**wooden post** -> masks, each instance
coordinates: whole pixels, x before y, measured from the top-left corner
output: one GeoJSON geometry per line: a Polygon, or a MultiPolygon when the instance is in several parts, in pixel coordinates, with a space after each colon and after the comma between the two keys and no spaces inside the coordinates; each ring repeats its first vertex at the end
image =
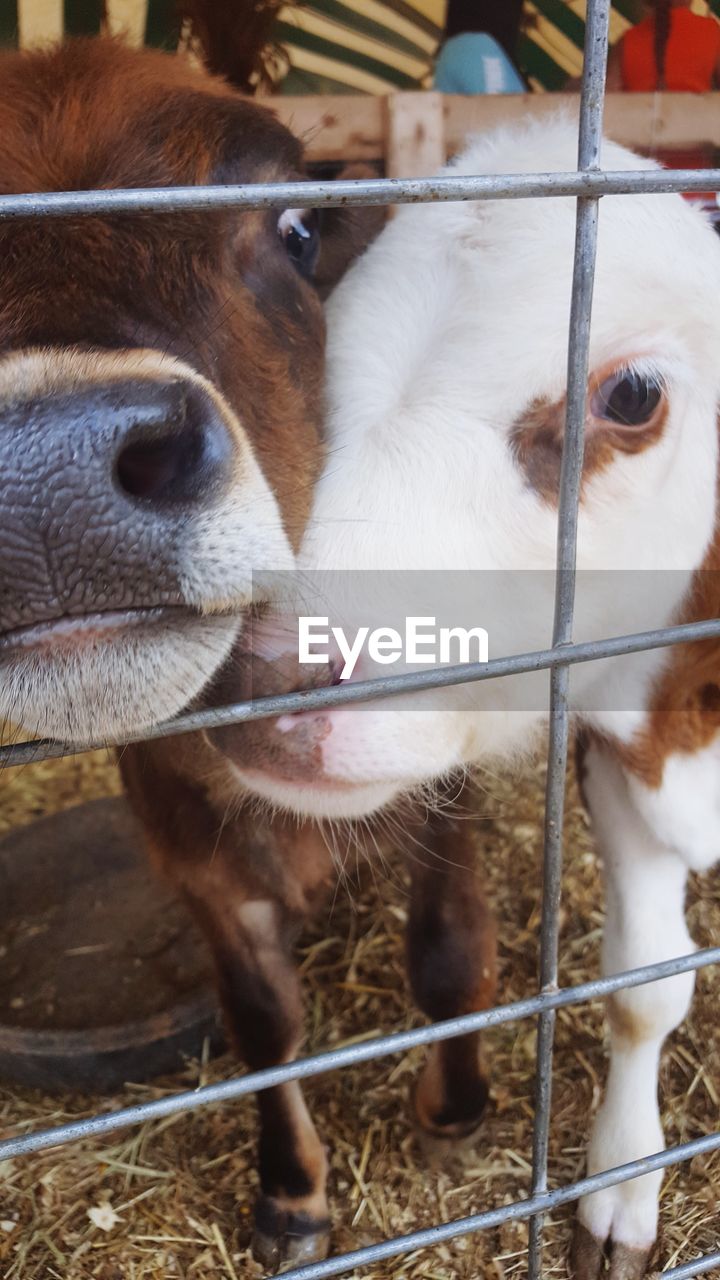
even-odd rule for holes
{"type": "Polygon", "coordinates": [[[18,35],[20,47],[26,48],[56,40],[60,40],[63,36],[64,18],[63,0],[18,0],[18,35]]]}
{"type": "Polygon", "coordinates": [[[446,156],[443,95],[433,92],[402,92],[386,97],[386,173],[388,177],[421,177],[434,175],[445,164],[446,156]]]}

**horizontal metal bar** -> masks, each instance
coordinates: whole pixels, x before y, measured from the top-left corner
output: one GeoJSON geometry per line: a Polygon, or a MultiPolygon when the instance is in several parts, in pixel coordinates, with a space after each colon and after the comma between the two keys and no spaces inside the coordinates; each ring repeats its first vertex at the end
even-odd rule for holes
{"type": "Polygon", "coordinates": [[[0,1161],[81,1139],[96,1136],[179,1112],[233,1099],[293,1080],[306,1078],[454,1037],[472,1031],[478,1031],[533,1016],[545,1010],[567,1007],[610,995],[618,990],[638,986],[720,963],[719,947],[700,950],[695,953],[597,979],[581,985],[542,994],[506,1005],[403,1032],[395,1032],[195,1090],[181,1093],[0,1142],[0,1161]]]}
{"type": "Polygon", "coordinates": [[[313,1264],[284,1272],[284,1280],[321,1280],[424,1248],[432,1247],[451,1239],[494,1227],[510,1221],[524,1220],[540,1212],[545,1213],[599,1190],[625,1182],[656,1170],[668,1167],[720,1148],[720,1133],[716,1133],[585,1178],[567,1186],[507,1205],[382,1242],[313,1264]]]}
{"type": "Polygon", "coordinates": [[[253,721],[289,713],[369,701],[434,688],[453,687],[461,684],[550,669],[561,666],[620,656],[681,643],[705,640],[720,636],[720,619],[710,619],[609,638],[571,644],[491,660],[487,663],[468,663],[364,681],[278,695],[185,714],[121,739],[85,744],[70,744],[41,739],[0,746],[0,768],[21,765],[107,747],[157,739],[235,723],[253,721]]]}
{"type": "Polygon", "coordinates": [[[712,1254],[705,1255],[690,1262],[680,1265],[659,1273],[659,1280],[691,1280],[692,1277],[703,1274],[716,1268],[720,1271],[720,1251],[712,1254]]]}
{"type": "Polygon", "coordinates": [[[719,191],[720,169],[688,170],[643,170],[458,176],[450,175],[429,178],[349,180],[209,186],[174,187],[35,193],[0,196],[0,220],[70,216],[74,217],[112,214],[237,209],[397,204],[568,196],[597,197],[622,194],[719,191]]]}

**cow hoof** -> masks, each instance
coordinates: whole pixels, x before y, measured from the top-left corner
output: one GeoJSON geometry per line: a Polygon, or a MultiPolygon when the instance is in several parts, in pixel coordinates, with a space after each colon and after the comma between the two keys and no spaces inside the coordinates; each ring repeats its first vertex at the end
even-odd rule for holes
{"type": "Polygon", "coordinates": [[[449,1100],[439,1097],[425,1087],[426,1081],[422,1076],[414,1093],[413,1100],[418,1136],[425,1151],[431,1154],[441,1154],[450,1150],[470,1147],[477,1141],[489,1094],[487,1082],[483,1077],[478,1077],[464,1092],[460,1097],[449,1100]]]}
{"type": "Polygon", "coordinates": [[[254,1232],[251,1246],[253,1257],[270,1273],[276,1274],[293,1267],[324,1260],[328,1255],[330,1244],[330,1223],[328,1218],[317,1219],[305,1212],[297,1212],[284,1208],[270,1197],[261,1197],[256,1207],[254,1232]]]}
{"type": "Polygon", "coordinates": [[[605,1280],[644,1280],[651,1249],[635,1248],[618,1242],[600,1240],[589,1231],[582,1223],[578,1222],[575,1227],[571,1252],[570,1269],[573,1280],[599,1280],[600,1275],[605,1280]],[[609,1260],[609,1270],[605,1270],[606,1256],[609,1260]]]}
{"type": "Polygon", "coordinates": [[[479,1109],[473,1117],[468,1116],[444,1123],[423,1114],[415,1099],[415,1127],[416,1139],[425,1159],[433,1163],[442,1163],[476,1147],[480,1138],[484,1110],[484,1106],[479,1109]]]}
{"type": "Polygon", "coordinates": [[[462,1157],[463,1153],[470,1152],[476,1148],[480,1140],[482,1126],[479,1122],[473,1128],[461,1133],[445,1133],[438,1131],[431,1131],[417,1124],[415,1131],[416,1140],[425,1161],[430,1164],[442,1164],[455,1158],[462,1157]]]}

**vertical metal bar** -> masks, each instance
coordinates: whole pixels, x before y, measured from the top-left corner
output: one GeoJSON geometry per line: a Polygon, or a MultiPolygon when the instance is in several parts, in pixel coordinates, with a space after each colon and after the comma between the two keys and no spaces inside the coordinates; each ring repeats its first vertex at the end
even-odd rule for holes
{"type": "MultiPolygon", "coordinates": [[[[559,495],[556,583],[553,644],[561,645],[571,643],[574,610],[577,522],[584,447],[584,427],[589,351],[589,339],[597,239],[598,199],[579,198],[577,203],[576,230],[569,335],[566,420],[559,495]]],[[[540,966],[540,987],[543,992],[557,989],[558,938],[562,864],[562,833],[569,734],[569,665],[555,668],[551,675],[547,782],[546,787],[540,966]]],[[[583,171],[599,169],[608,38],[610,0],[588,0],[578,144],[578,168],[583,171]]],[[[532,1195],[547,1191],[547,1167],[552,1089],[552,1061],[556,1011],[550,1009],[539,1016],[536,1067],[532,1195]]],[[[543,1214],[538,1214],[530,1220],[528,1270],[529,1280],[540,1280],[542,1273],[543,1214]]]]}

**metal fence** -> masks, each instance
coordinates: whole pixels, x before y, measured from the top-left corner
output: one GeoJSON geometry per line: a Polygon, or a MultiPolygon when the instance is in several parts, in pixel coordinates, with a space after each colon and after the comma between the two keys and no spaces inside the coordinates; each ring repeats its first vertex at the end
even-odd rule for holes
{"type": "MultiPolygon", "coordinates": [[[[720,946],[562,990],[557,985],[564,793],[570,726],[568,696],[570,667],[576,663],[720,636],[720,618],[580,644],[572,644],[578,507],[583,455],[583,432],[599,198],[614,194],[720,191],[720,170],[609,173],[599,169],[610,0],[588,0],[581,102],[577,173],[304,183],[0,196],[0,219],[193,209],[355,205],[564,196],[578,197],[568,359],[566,428],[561,469],[553,643],[550,649],[500,659],[249,701],[180,717],[130,739],[147,740],[203,728],[426,689],[546,669],[550,671],[550,707],[545,824],[539,994],[515,1003],[405,1032],[386,1035],[228,1081],[0,1142],[0,1161],[240,1096],[467,1033],[530,1017],[538,1018],[531,1196],[508,1205],[418,1231],[284,1273],[287,1280],[320,1280],[510,1221],[530,1219],[528,1276],[536,1280],[542,1275],[543,1217],[551,1210],[590,1193],[720,1149],[720,1131],[549,1191],[547,1175],[555,1017],[558,1009],[720,962],[720,946]]],[[[91,749],[37,740],[0,748],[0,768],[91,749]]],[[[720,1251],[665,1271],[666,1280],[682,1280],[720,1268],[720,1251]]]]}

